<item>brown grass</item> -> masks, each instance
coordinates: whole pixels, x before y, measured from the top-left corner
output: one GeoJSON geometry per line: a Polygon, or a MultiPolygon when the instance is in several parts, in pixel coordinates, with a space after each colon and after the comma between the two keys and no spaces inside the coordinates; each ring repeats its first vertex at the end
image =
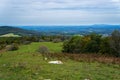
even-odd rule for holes
{"type": "Polygon", "coordinates": [[[95,62],[98,61],[96,62],[106,63],[119,64],[120,64],[120,56],[119,58],[117,57],[116,57],[105,55],[91,54],[77,54],[63,53],[52,53],[48,55],[53,58],[57,58],[61,60],[62,59],[71,59],[76,61],[85,62],[95,62]]]}

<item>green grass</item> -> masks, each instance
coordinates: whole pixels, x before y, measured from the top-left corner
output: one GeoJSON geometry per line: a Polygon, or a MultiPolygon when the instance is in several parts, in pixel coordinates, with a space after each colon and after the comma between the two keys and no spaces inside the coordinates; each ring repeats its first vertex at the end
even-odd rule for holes
{"type": "MultiPolygon", "coordinates": [[[[91,80],[120,80],[120,65],[114,64],[106,64],[95,62],[87,63],[89,62],[78,62],[68,59],[62,59],[63,64],[62,65],[48,64],[48,61],[43,60],[42,56],[40,54],[36,53],[36,49],[41,45],[45,45],[49,47],[49,49],[53,52],[60,52],[62,43],[57,43],[44,42],[40,43],[33,43],[29,45],[21,45],[19,50],[18,51],[2,53],[4,54],[1,56],[0,57],[0,80],[42,80],[46,79],[57,80],[83,80],[87,78],[88,78],[91,80]]],[[[56,59],[50,59],[53,60],[58,60],[56,59]]]]}
{"type": "Polygon", "coordinates": [[[1,35],[0,37],[21,37],[18,35],[13,34],[15,33],[9,33],[7,34],[1,35]]]}
{"type": "MultiPolygon", "coordinates": [[[[50,52],[55,53],[60,53],[62,49],[62,42],[58,43],[46,42],[38,42],[40,43],[36,42],[34,42],[28,45],[21,45],[19,49],[20,50],[14,51],[16,53],[33,53],[37,51],[40,46],[47,46],[50,51],[50,52]]],[[[10,50],[10,52],[11,52],[11,51],[10,50]]],[[[13,53],[13,52],[12,52],[12,53],[13,53]]]]}

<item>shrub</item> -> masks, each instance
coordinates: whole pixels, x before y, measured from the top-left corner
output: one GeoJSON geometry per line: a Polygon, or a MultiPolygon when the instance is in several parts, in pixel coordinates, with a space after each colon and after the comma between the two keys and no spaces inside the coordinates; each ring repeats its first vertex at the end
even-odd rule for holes
{"type": "Polygon", "coordinates": [[[24,41],[23,44],[26,45],[31,44],[31,41],[24,41]]]}
{"type": "Polygon", "coordinates": [[[88,52],[93,53],[98,53],[100,49],[101,37],[101,35],[93,33],[87,36],[91,37],[90,38],[90,40],[89,40],[85,43],[84,44],[83,48],[84,46],[83,51],[84,52],[90,53],[88,52]]]}
{"type": "Polygon", "coordinates": [[[110,47],[114,50],[114,54],[112,55],[116,55],[114,56],[120,57],[120,31],[115,30],[112,34],[110,40],[110,47]]]}
{"type": "Polygon", "coordinates": [[[80,53],[81,52],[82,44],[82,40],[81,36],[75,36],[73,37],[69,40],[64,42],[63,45],[63,52],[72,53],[80,53]]]}
{"type": "Polygon", "coordinates": [[[109,54],[109,55],[113,53],[113,51],[111,47],[110,46],[110,38],[108,37],[103,37],[101,41],[100,47],[100,51],[99,52],[103,54],[109,54]]]}
{"type": "Polygon", "coordinates": [[[55,39],[51,42],[56,43],[63,41],[60,39],[55,39]]]}
{"type": "Polygon", "coordinates": [[[0,46],[0,50],[3,50],[1,49],[5,48],[6,45],[5,44],[1,44],[0,46]]]}
{"type": "Polygon", "coordinates": [[[80,53],[82,52],[87,53],[85,52],[90,53],[88,52],[92,53],[96,53],[99,52],[100,48],[101,39],[101,35],[95,34],[90,34],[92,35],[84,36],[85,37],[79,36],[74,36],[69,40],[63,43],[63,52],[72,53],[80,53]]]}
{"type": "Polygon", "coordinates": [[[42,53],[43,54],[49,53],[49,49],[45,46],[40,46],[38,50],[38,52],[42,53]]]}
{"type": "Polygon", "coordinates": [[[50,53],[48,48],[45,46],[40,46],[38,50],[38,52],[42,54],[44,60],[45,58],[45,61],[48,57],[49,59],[49,53],[50,53]]]}
{"type": "Polygon", "coordinates": [[[40,39],[39,42],[46,42],[42,39],[40,39]]]}
{"type": "Polygon", "coordinates": [[[13,44],[8,46],[7,45],[7,50],[10,51],[14,51],[19,49],[18,44],[13,44]]]}

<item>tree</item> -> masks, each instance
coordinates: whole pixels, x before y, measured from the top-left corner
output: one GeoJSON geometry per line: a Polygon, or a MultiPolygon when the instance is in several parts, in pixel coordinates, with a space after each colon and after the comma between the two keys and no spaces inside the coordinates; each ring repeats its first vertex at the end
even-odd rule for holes
{"type": "Polygon", "coordinates": [[[115,54],[114,55],[118,57],[120,57],[120,31],[116,30],[111,34],[110,42],[110,46],[115,52],[115,54]]]}
{"type": "Polygon", "coordinates": [[[64,42],[63,45],[63,52],[72,53],[80,53],[81,51],[81,47],[82,47],[81,43],[82,45],[82,37],[80,36],[74,36],[69,40],[64,42]]]}
{"type": "Polygon", "coordinates": [[[90,38],[85,44],[84,42],[85,45],[83,47],[83,52],[97,53],[99,52],[100,48],[101,38],[102,36],[98,34],[93,33],[87,36],[91,37],[90,38]]]}
{"type": "Polygon", "coordinates": [[[101,41],[100,47],[100,51],[99,52],[103,54],[111,54],[112,53],[112,49],[110,47],[110,43],[109,45],[110,39],[109,37],[103,37],[101,41]]]}
{"type": "Polygon", "coordinates": [[[90,34],[90,35],[82,37],[80,36],[75,36],[73,37],[69,40],[65,42],[64,41],[63,48],[63,52],[74,53],[80,53],[84,52],[84,53],[88,52],[93,53],[98,53],[100,49],[101,37],[101,35],[95,34],[90,34]]]}

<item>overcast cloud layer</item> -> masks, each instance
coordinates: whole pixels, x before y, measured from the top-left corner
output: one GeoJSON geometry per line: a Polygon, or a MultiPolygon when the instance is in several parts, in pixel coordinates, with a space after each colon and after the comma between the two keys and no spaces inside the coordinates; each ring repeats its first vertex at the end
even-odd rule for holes
{"type": "Polygon", "coordinates": [[[120,22],[120,0],[0,0],[0,24],[3,25],[54,25],[52,24],[56,25],[60,24],[64,25],[68,25],[73,24],[71,25],[78,24],[119,24],[120,22]]]}

